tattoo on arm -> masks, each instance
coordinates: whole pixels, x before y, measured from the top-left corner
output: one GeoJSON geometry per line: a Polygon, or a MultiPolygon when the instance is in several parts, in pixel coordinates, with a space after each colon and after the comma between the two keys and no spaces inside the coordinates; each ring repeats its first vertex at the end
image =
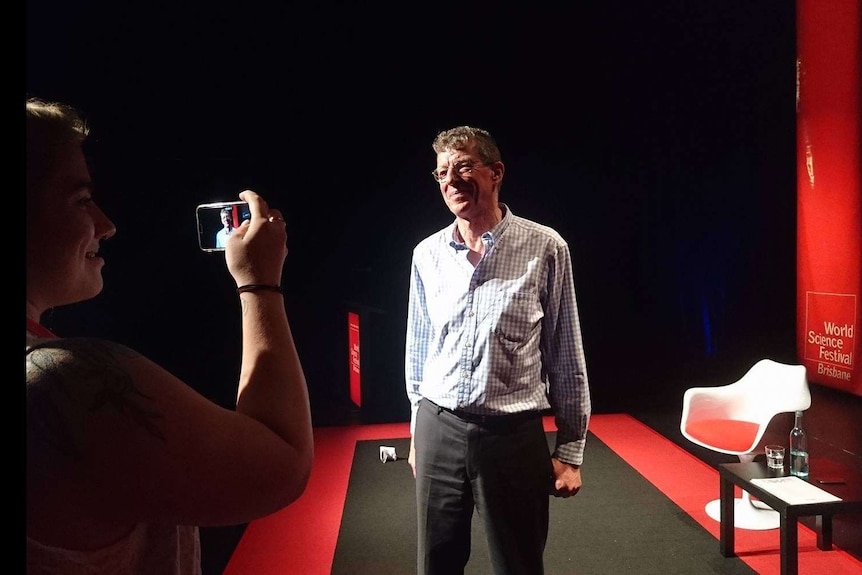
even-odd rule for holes
{"type": "Polygon", "coordinates": [[[144,394],[135,386],[132,378],[122,363],[135,356],[134,352],[118,345],[82,339],[58,339],[30,348],[27,353],[27,399],[28,433],[32,432],[35,440],[41,440],[54,449],[76,458],[82,456],[76,439],[83,430],[82,424],[88,413],[110,410],[125,416],[154,436],[164,440],[164,436],[158,425],[161,416],[151,405],[151,398],[144,394]]]}

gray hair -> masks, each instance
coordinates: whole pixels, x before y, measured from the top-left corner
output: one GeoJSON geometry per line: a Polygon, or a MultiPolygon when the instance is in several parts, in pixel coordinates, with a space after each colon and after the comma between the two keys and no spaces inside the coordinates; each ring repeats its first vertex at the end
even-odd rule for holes
{"type": "Polygon", "coordinates": [[[465,150],[474,145],[480,160],[485,163],[490,164],[501,160],[501,155],[495,140],[488,131],[479,128],[468,126],[459,126],[438,133],[431,146],[436,154],[449,150],[465,150]]]}

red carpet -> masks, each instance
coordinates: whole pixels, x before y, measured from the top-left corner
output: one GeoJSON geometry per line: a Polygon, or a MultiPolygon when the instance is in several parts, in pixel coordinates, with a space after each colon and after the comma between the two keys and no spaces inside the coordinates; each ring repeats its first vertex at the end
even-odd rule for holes
{"type": "MultiPolygon", "coordinates": [[[[284,510],[249,524],[225,570],[225,575],[330,575],[356,441],[409,437],[408,423],[388,424],[320,428],[315,430],[316,460],[308,488],[300,499],[284,510]]],[[[590,430],[635,469],[716,538],[715,553],[719,555],[719,524],[705,514],[704,505],[710,500],[718,497],[719,476],[716,470],[634,418],[622,415],[593,415],[590,430]]],[[[862,562],[837,548],[827,552],[816,549],[816,533],[801,524],[799,530],[799,575],[862,575],[862,562]]],[[[778,529],[767,531],[736,530],[736,549],[738,556],[760,574],[779,574],[779,533],[778,529]]],[[[553,420],[549,417],[545,419],[545,430],[554,431],[553,420]]],[[[585,467],[585,479],[589,482],[588,463],[585,467]]]]}

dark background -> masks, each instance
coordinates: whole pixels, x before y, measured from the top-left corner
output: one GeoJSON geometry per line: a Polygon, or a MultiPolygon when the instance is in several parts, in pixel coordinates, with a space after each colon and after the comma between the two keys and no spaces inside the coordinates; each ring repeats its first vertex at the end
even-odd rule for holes
{"type": "Polygon", "coordinates": [[[405,420],[409,415],[403,380],[403,348],[410,253],[416,242],[452,221],[429,174],[435,159],[430,145],[437,131],[465,123],[486,128],[497,138],[507,169],[501,196],[514,213],[555,227],[571,244],[595,412],[613,412],[650,402],[679,401],[693,373],[700,384],[725,383],[762,357],[795,362],[795,3],[775,0],[626,2],[610,0],[559,7],[531,4],[211,2],[131,4],[27,0],[27,93],[76,104],[88,114],[97,138],[99,202],[119,228],[116,237],[104,245],[106,289],[93,301],[52,311],[44,322],[59,333],[109,336],[146,353],[218,403],[233,405],[239,362],[239,307],[222,255],[200,252],[193,214],[198,203],[235,199],[240,190],[252,187],[287,215],[289,253],[284,276],[288,312],[307,374],[315,420],[321,426],[349,416],[346,310],[362,310],[363,418],[368,421],[405,420]]]}

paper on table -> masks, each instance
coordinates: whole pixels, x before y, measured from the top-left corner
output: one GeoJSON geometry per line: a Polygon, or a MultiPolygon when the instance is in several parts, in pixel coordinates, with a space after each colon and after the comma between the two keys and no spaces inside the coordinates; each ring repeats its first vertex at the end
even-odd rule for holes
{"type": "Polygon", "coordinates": [[[792,505],[840,501],[841,499],[795,476],[753,479],[751,483],[765,490],[792,505]]]}

